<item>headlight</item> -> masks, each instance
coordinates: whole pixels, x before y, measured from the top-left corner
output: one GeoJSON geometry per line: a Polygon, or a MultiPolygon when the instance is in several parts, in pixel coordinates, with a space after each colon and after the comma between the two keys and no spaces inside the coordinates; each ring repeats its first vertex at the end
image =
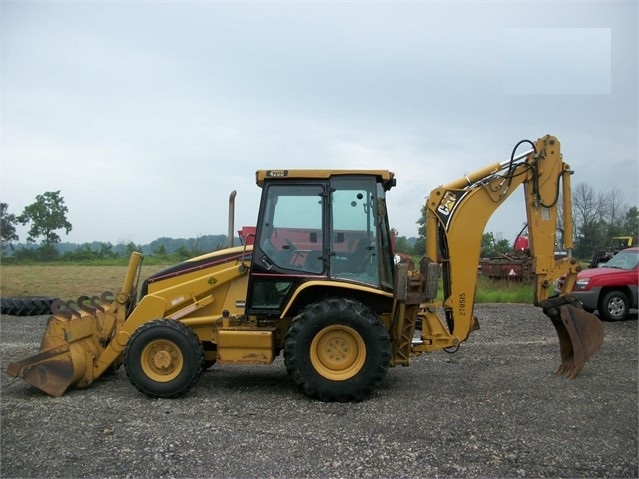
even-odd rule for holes
{"type": "Polygon", "coordinates": [[[578,279],[575,284],[574,290],[584,290],[587,286],[590,280],[590,278],[580,278],[582,279],[578,279]]]}

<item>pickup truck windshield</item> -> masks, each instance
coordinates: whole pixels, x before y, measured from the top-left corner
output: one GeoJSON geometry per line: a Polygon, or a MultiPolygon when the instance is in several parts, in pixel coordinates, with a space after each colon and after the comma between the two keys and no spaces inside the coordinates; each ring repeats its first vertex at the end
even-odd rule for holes
{"type": "Polygon", "coordinates": [[[623,250],[618,253],[605,264],[601,267],[608,268],[613,268],[627,270],[631,270],[637,268],[639,261],[639,250],[623,250]]]}

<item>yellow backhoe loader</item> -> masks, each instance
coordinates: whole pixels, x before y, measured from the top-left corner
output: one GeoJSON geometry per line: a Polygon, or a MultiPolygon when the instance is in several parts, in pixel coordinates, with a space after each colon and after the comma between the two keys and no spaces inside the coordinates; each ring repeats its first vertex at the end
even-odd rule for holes
{"type": "Polygon", "coordinates": [[[557,371],[569,379],[575,377],[604,341],[602,324],[569,295],[580,265],[570,256],[556,261],[554,254],[558,207],[562,203],[565,248],[572,249],[570,186],[571,169],[562,159],[559,140],[549,135],[537,140],[518,143],[508,161],[491,165],[433,190],[427,200],[426,254],[414,269],[404,261],[395,263],[385,195],[397,183],[393,173],[386,170],[257,170],[256,183],[263,190],[254,237],[240,246],[233,246],[188,260],[147,278],[137,292],[142,255],[133,252],[121,292],[92,298],[82,297],[73,303],[55,303],[38,355],[8,365],[7,372],[56,397],[71,389],[89,386],[106,371],[123,364],[129,379],[140,392],[153,397],[177,397],[190,391],[205,369],[215,364],[271,364],[281,352],[291,380],[311,397],[326,401],[363,400],[378,386],[391,366],[408,365],[416,354],[458,347],[479,324],[473,313],[478,263],[483,230],[491,214],[523,183],[535,280],[534,301],[551,320],[559,336],[561,360],[557,371]],[[562,293],[551,298],[552,281],[565,276],[562,293]],[[438,280],[443,279],[443,300],[438,300],[438,280]],[[531,145],[526,152],[515,155],[522,144],[531,145]]]}

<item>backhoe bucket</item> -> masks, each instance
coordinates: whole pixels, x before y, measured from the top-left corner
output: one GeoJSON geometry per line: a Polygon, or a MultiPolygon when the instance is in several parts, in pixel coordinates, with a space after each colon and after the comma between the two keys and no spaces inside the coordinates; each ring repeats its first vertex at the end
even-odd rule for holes
{"type": "Polygon", "coordinates": [[[9,363],[5,372],[10,376],[22,379],[33,386],[53,396],[61,396],[71,387],[85,387],[89,385],[107,369],[119,363],[119,358],[108,360],[100,357],[126,319],[127,308],[135,302],[132,298],[134,280],[143,256],[135,251],[131,256],[122,292],[115,296],[110,292],[105,292],[99,297],[82,296],[76,301],[64,302],[58,299],[51,307],[53,313],[49,318],[38,354],[20,361],[9,363]]]}
{"type": "Polygon", "coordinates": [[[604,329],[600,320],[592,314],[585,311],[579,302],[569,295],[564,295],[544,301],[540,304],[545,314],[551,319],[559,337],[561,361],[555,372],[561,374],[568,379],[572,379],[576,377],[590,358],[599,350],[603,342],[604,334],[604,329]]]}
{"type": "Polygon", "coordinates": [[[73,304],[56,301],[52,306],[53,315],[49,318],[38,354],[20,361],[9,363],[6,372],[11,376],[19,378],[53,396],[62,396],[71,386],[82,387],[93,383],[93,360],[100,356],[108,340],[109,331],[104,329],[112,329],[108,323],[113,324],[111,311],[115,303],[112,293],[105,292],[101,298],[81,297],[73,304]]]}

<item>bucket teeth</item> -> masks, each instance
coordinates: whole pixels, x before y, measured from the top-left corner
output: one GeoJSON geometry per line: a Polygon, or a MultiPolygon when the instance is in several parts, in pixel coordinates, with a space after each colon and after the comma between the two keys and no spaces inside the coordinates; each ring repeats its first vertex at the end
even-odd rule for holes
{"type": "Polygon", "coordinates": [[[71,306],[71,302],[67,302],[60,300],[56,300],[51,307],[52,314],[56,316],[61,316],[69,320],[73,319],[75,317],[80,317],[80,313],[71,306]]]}
{"type": "Polygon", "coordinates": [[[87,296],[80,296],[77,301],[77,304],[80,309],[81,310],[92,315],[97,313],[97,308],[89,305],[85,303],[92,301],[90,300],[92,299],[87,296]]]}
{"type": "Polygon", "coordinates": [[[77,303],[77,301],[71,300],[66,302],[67,306],[72,313],[73,318],[78,318],[82,316],[81,311],[77,303]]]}
{"type": "Polygon", "coordinates": [[[115,301],[115,296],[113,292],[109,291],[104,291],[101,296],[100,299],[103,303],[110,303],[114,301],[115,301]]]}
{"type": "Polygon", "coordinates": [[[94,296],[90,299],[91,305],[91,306],[102,312],[103,312],[106,310],[102,304],[100,303],[100,299],[98,296],[94,296]]]}
{"type": "Polygon", "coordinates": [[[99,296],[90,297],[85,295],[80,296],[76,301],[67,301],[57,300],[52,303],[51,310],[53,315],[62,317],[70,320],[82,317],[87,315],[94,315],[98,313],[104,313],[107,309],[108,305],[112,303],[115,299],[115,295],[109,291],[105,291],[99,296]]]}

